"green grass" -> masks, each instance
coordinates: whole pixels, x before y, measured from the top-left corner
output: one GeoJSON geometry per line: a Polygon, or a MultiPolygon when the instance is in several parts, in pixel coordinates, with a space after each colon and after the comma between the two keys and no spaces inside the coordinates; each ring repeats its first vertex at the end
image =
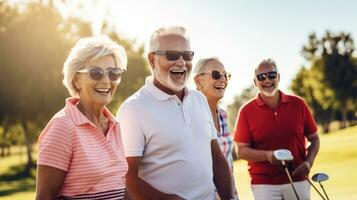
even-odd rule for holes
{"type": "MultiPolygon", "coordinates": [[[[313,174],[319,172],[325,172],[330,176],[330,180],[329,180],[323,184],[331,200],[357,199],[357,191],[356,187],[357,183],[357,174],[355,169],[357,165],[357,126],[355,126],[350,128],[338,131],[334,131],[327,135],[321,135],[321,146],[320,151],[310,174],[313,174]]],[[[25,149],[14,148],[14,153],[12,156],[4,158],[0,158],[0,200],[21,200],[34,199],[35,195],[35,185],[34,170],[30,176],[19,173],[26,161],[26,156],[25,149]]],[[[241,160],[234,163],[236,184],[238,189],[239,195],[242,200],[248,200],[253,199],[250,189],[250,178],[248,174],[246,161],[241,160]]],[[[311,192],[312,196],[312,200],[321,199],[312,188],[311,192]]]]}
{"type": "MultiPolygon", "coordinates": [[[[30,174],[23,174],[25,164],[27,160],[26,151],[25,147],[12,147],[12,155],[4,158],[0,158],[0,200],[29,200],[35,198],[35,170],[32,170],[30,174]]],[[[36,152],[34,152],[33,156],[36,157],[36,152]]]]}
{"type": "MultiPolygon", "coordinates": [[[[327,135],[321,135],[321,143],[320,150],[310,174],[311,175],[318,172],[323,172],[328,174],[331,179],[323,183],[328,195],[331,200],[336,200],[357,199],[357,191],[356,187],[357,183],[357,175],[356,171],[357,163],[357,126],[356,126],[342,130],[332,132],[327,135]]],[[[254,199],[250,190],[250,178],[247,171],[247,162],[241,160],[234,163],[236,184],[241,200],[254,199]]],[[[311,188],[311,199],[321,199],[313,188],[311,188]]],[[[316,188],[320,189],[319,185],[315,184],[316,188]]]]}

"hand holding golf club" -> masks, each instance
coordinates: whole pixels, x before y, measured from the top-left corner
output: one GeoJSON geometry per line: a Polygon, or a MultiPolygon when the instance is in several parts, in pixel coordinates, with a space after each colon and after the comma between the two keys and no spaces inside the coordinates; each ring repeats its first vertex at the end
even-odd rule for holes
{"type": "Polygon", "coordinates": [[[275,151],[268,151],[267,154],[267,159],[270,164],[281,164],[281,161],[277,159],[275,155],[274,154],[275,151]]]}
{"type": "Polygon", "coordinates": [[[288,177],[289,181],[291,185],[295,195],[297,199],[298,200],[300,200],[299,195],[298,195],[295,187],[294,186],[293,181],[290,174],[286,164],[286,161],[289,161],[293,160],[293,156],[289,150],[285,149],[278,149],[280,150],[275,150],[274,153],[275,158],[281,162],[288,177]]]}
{"type": "Polygon", "coordinates": [[[311,167],[311,166],[310,162],[306,161],[304,162],[303,162],[292,172],[292,176],[307,176],[310,171],[311,167]]]}

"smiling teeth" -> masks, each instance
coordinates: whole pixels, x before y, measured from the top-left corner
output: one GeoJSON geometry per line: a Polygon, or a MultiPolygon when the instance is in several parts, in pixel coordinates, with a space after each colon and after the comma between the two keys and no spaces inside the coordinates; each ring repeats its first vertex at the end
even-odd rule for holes
{"type": "Polygon", "coordinates": [[[96,91],[101,92],[109,92],[111,90],[109,89],[96,89],[96,91]]]}
{"type": "Polygon", "coordinates": [[[184,70],[174,69],[172,70],[171,71],[171,72],[176,73],[184,73],[184,70]]]}

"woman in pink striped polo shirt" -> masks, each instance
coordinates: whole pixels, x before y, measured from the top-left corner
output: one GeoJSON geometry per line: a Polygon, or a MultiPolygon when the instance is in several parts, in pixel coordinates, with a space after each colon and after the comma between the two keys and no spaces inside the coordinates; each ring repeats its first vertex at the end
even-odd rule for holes
{"type": "Polygon", "coordinates": [[[54,115],[39,137],[39,150],[37,176],[36,199],[124,199],[125,189],[125,177],[128,168],[124,154],[123,147],[119,125],[106,106],[112,100],[119,82],[127,64],[127,58],[123,48],[106,37],[90,37],[79,40],[72,49],[63,67],[64,78],[63,82],[72,97],[66,99],[66,104],[64,108],[54,115]]]}

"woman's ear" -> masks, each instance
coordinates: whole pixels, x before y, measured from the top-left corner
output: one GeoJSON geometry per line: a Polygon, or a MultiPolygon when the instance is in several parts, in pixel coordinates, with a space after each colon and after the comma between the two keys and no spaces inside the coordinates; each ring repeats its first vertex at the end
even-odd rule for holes
{"type": "Polygon", "coordinates": [[[194,80],[196,87],[196,89],[201,90],[202,88],[202,86],[200,82],[199,77],[200,76],[196,75],[194,76],[194,80]]]}
{"type": "Polygon", "coordinates": [[[80,87],[79,81],[77,76],[75,75],[72,82],[73,82],[74,87],[78,92],[81,88],[80,87]]]}

